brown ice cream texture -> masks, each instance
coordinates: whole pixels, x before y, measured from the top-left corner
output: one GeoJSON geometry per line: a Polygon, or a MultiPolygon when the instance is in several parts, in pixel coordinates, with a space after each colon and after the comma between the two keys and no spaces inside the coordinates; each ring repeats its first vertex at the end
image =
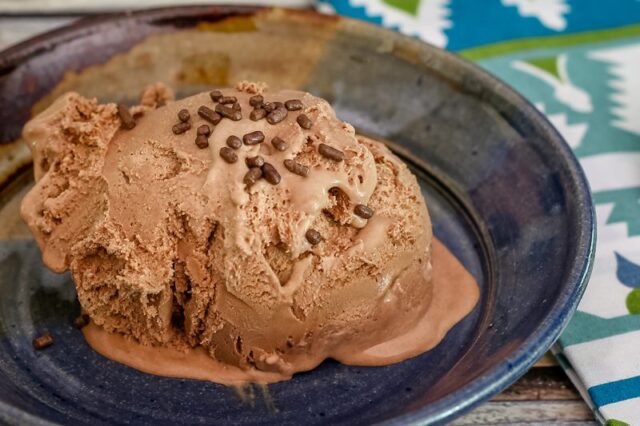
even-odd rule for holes
{"type": "Polygon", "coordinates": [[[471,310],[477,299],[477,287],[466,286],[468,300],[445,307],[451,314],[445,325],[423,324],[434,298],[431,261],[432,232],[428,212],[415,177],[383,144],[355,134],[354,127],[338,119],[327,101],[298,90],[268,91],[264,85],[242,82],[235,88],[221,89],[223,96],[235,96],[243,116],[238,122],[224,117],[216,126],[196,114],[200,106],[216,107],[208,92],[175,101],[171,90],[156,84],[144,92],[139,105],[129,108],[137,124],[132,130],[122,129],[116,104],[102,104],[74,93],[66,93],[24,127],[23,136],[32,151],[36,184],[22,201],[22,214],[42,251],[45,264],[55,272],[71,271],[81,307],[91,318],[93,329],[146,350],[157,348],[177,354],[194,351],[241,373],[232,380],[222,376],[214,381],[233,382],[238,378],[267,382],[289,378],[296,372],[312,369],[327,358],[358,365],[383,365],[415,356],[435,344],[434,339],[400,338],[418,326],[435,328],[440,339],[451,326],[471,310]],[[266,102],[302,101],[303,109],[291,112],[279,123],[250,119],[250,97],[260,93],[266,102]],[[278,185],[261,178],[251,186],[243,181],[248,169],[246,158],[260,155],[282,176],[278,185]],[[264,142],[235,148],[238,160],[230,164],[219,155],[229,136],[240,137],[254,131],[264,132],[264,142]],[[182,134],[171,132],[181,109],[189,110],[191,128],[182,134]],[[209,147],[199,148],[195,142],[198,127],[204,124],[210,125],[209,147]],[[344,160],[338,162],[319,153],[321,143],[343,152],[344,160]],[[292,173],[283,165],[288,159],[310,168],[307,177],[292,173]],[[366,205],[375,212],[368,220],[353,212],[357,205],[366,205]],[[314,246],[305,235],[312,228],[323,237],[314,246]],[[276,136],[286,142],[288,148],[279,151],[271,142],[276,136]],[[296,118],[304,113],[313,124],[306,130],[296,118]],[[393,341],[395,345],[374,351],[393,341]]]}

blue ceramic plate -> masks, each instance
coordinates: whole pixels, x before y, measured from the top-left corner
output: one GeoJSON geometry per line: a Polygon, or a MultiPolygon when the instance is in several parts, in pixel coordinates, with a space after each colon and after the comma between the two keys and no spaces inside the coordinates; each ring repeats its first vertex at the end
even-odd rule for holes
{"type": "Polygon", "coordinates": [[[40,424],[298,424],[439,423],[450,420],[502,390],[526,371],[552,345],[576,308],[589,274],[594,244],[593,210],[588,188],[577,162],[560,136],[530,104],[501,82],[454,55],[391,32],[359,22],[304,12],[227,7],[189,7],[157,10],[87,20],[31,40],[0,53],[0,165],[0,422],[40,424]],[[435,234],[446,243],[476,277],[483,291],[480,303],[434,350],[400,364],[376,368],[355,368],[329,362],[290,381],[250,390],[244,403],[232,389],[211,383],[153,377],[109,361],[92,352],[70,323],[79,310],[70,276],[50,274],[42,265],[39,251],[16,214],[20,198],[32,182],[28,153],[15,140],[28,117],[51,102],[52,97],[70,89],[105,100],[132,100],[146,83],[162,80],[184,95],[212,86],[232,84],[241,79],[263,80],[273,87],[298,87],[330,100],[341,117],[365,134],[386,140],[418,176],[433,216],[435,234]],[[47,329],[55,335],[55,345],[38,353],[31,348],[31,338],[47,329]]]}

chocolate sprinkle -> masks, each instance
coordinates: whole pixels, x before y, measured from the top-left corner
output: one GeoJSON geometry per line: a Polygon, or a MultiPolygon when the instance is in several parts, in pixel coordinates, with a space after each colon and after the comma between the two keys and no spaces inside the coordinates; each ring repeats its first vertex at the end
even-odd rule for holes
{"type": "Polygon", "coordinates": [[[234,121],[238,121],[242,119],[242,115],[240,111],[235,110],[231,107],[224,105],[220,104],[217,104],[215,110],[215,111],[221,115],[226,118],[228,118],[234,121]]]}
{"type": "Polygon", "coordinates": [[[322,237],[320,233],[317,231],[313,229],[309,229],[305,234],[305,236],[308,242],[312,245],[316,245],[322,241],[322,237]]]}
{"type": "Polygon", "coordinates": [[[261,168],[256,167],[249,169],[249,170],[245,175],[243,179],[243,182],[249,187],[256,183],[262,176],[263,173],[261,168]]]}
{"type": "Polygon", "coordinates": [[[241,107],[239,103],[235,102],[232,106],[233,109],[237,111],[241,111],[241,107]]]}
{"type": "Polygon", "coordinates": [[[81,314],[73,320],[73,326],[78,329],[81,329],[88,325],[90,320],[89,316],[85,314],[81,314]]]}
{"type": "Polygon", "coordinates": [[[53,336],[48,332],[46,332],[46,333],[33,339],[32,342],[33,347],[37,350],[41,350],[49,347],[53,345],[54,341],[53,336]]]}
{"type": "Polygon", "coordinates": [[[250,114],[250,119],[253,121],[257,121],[263,118],[267,115],[267,113],[264,109],[260,108],[255,108],[257,109],[252,110],[250,114]]]}
{"type": "Polygon", "coordinates": [[[255,96],[251,96],[249,100],[249,104],[255,108],[258,108],[262,106],[264,101],[264,100],[263,96],[259,95],[253,95],[255,96]]]}
{"type": "Polygon", "coordinates": [[[173,126],[172,129],[173,133],[177,135],[182,134],[191,129],[191,124],[188,122],[182,122],[173,126]]]}
{"type": "Polygon", "coordinates": [[[190,114],[188,110],[186,109],[181,109],[178,113],[178,117],[181,122],[185,122],[189,121],[190,117],[190,114]]]}
{"type": "Polygon", "coordinates": [[[281,176],[273,165],[265,162],[262,168],[264,178],[271,184],[275,185],[279,184],[281,180],[281,176]]]}
{"type": "Polygon", "coordinates": [[[248,157],[244,160],[249,168],[256,167],[261,167],[265,164],[264,159],[264,158],[258,155],[259,156],[252,157],[248,157]]]}
{"type": "Polygon", "coordinates": [[[222,158],[228,163],[234,163],[238,160],[238,156],[237,155],[233,149],[226,146],[220,149],[219,153],[222,158]]]}
{"type": "Polygon", "coordinates": [[[296,119],[297,123],[304,129],[308,129],[307,130],[311,128],[313,124],[312,120],[306,115],[304,114],[300,114],[296,119]]]}
{"type": "Polygon", "coordinates": [[[218,102],[223,96],[222,92],[218,90],[214,90],[209,93],[210,96],[213,102],[218,102]]]}
{"type": "Polygon", "coordinates": [[[320,144],[318,147],[318,152],[323,156],[336,162],[340,162],[344,160],[344,153],[341,151],[326,144],[320,144]]]}
{"type": "Polygon", "coordinates": [[[122,104],[117,104],[117,110],[121,123],[121,128],[128,130],[133,129],[136,125],[136,123],[129,111],[129,109],[126,105],[122,104]]]}
{"type": "Polygon", "coordinates": [[[279,151],[285,151],[288,147],[288,143],[279,137],[278,138],[277,136],[273,138],[271,142],[275,149],[279,151]]]}
{"type": "Polygon", "coordinates": [[[197,148],[203,149],[207,148],[209,146],[209,142],[207,136],[203,135],[198,135],[195,140],[195,144],[199,147],[197,148]]]}
{"type": "Polygon", "coordinates": [[[245,134],[243,137],[243,141],[245,145],[255,145],[263,142],[265,138],[263,132],[259,131],[255,131],[245,134]]]}
{"type": "Polygon", "coordinates": [[[242,145],[242,140],[238,137],[234,135],[232,135],[227,138],[226,142],[227,146],[228,146],[234,149],[239,149],[242,145]]]}
{"type": "Polygon", "coordinates": [[[208,136],[211,134],[211,130],[209,126],[205,124],[203,124],[197,128],[197,135],[201,135],[208,136]]]}
{"type": "Polygon", "coordinates": [[[367,206],[362,204],[359,204],[355,206],[354,211],[355,214],[364,219],[368,219],[372,217],[374,214],[374,210],[367,206]]]}
{"type": "Polygon", "coordinates": [[[282,107],[278,107],[267,115],[266,119],[269,124],[276,124],[284,120],[287,116],[288,112],[286,108],[282,107]]]}
{"type": "Polygon", "coordinates": [[[302,110],[303,106],[302,102],[298,99],[293,99],[285,102],[284,104],[287,110],[292,111],[302,110]]]}
{"type": "Polygon", "coordinates": [[[275,110],[280,107],[284,107],[284,104],[281,102],[275,101],[277,102],[272,102],[263,104],[262,108],[263,108],[269,113],[275,110]]]}
{"type": "Polygon", "coordinates": [[[233,104],[237,103],[237,98],[234,96],[223,96],[217,101],[221,104],[233,104]]]}
{"type": "Polygon", "coordinates": [[[198,108],[197,113],[200,117],[208,121],[214,125],[217,125],[221,120],[221,115],[209,108],[203,105],[198,108]]]}
{"type": "Polygon", "coordinates": [[[290,159],[285,159],[284,162],[285,167],[291,172],[300,176],[306,177],[308,175],[309,171],[309,167],[303,165],[295,161],[290,159]]]}

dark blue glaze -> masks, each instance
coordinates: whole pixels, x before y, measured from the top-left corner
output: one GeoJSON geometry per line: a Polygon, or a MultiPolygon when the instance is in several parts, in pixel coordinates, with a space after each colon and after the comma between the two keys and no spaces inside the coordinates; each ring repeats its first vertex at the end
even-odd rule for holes
{"type": "MultiPolygon", "coordinates": [[[[436,424],[449,420],[503,389],[526,371],[555,341],[576,307],[589,275],[594,243],[593,209],[586,181],[568,147],[546,120],[529,104],[501,82],[451,54],[375,27],[353,22],[349,27],[337,25],[334,19],[305,16],[313,25],[290,26],[292,17],[300,18],[300,12],[281,15],[285,36],[312,39],[324,34],[325,50],[302,87],[331,101],[341,118],[354,124],[361,132],[393,142],[390,146],[413,168],[427,197],[435,232],[477,278],[482,290],[481,302],[434,350],[399,364],[379,368],[349,367],[330,361],[289,381],[267,387],[275,409],[257,386],[253,405],[242,403],[233,390],[216,384],[148,376],[107,360],[92,352],[69,322],[79,312],[69,275],[56,276],[43,267],[38,249],[32,241],[0,241],[0,420],[13,424],[137,424],[160,425],[193,424],[363,424],[386,422],[393,424],[436,424]],[[31,337],[47,329],[55,335],[56,344],[38,353],[31,348],[31,337]],[[391,51],[377,48],[384,38],[391,51]]],[[[230,14],[253,14],[253,9],[193,7],[144,12],[128,17],[101,18],[92,23],[82,23],[26,43],[0,54],[0,118],[5,141],[16,135],[32,104],[58,82],[66,68],[81,69],[125,50],[150,33],[170,33],[194,26],[200,20],[216,21],[230,14]],[[38,77],[28,91],[19,91],[22,83],[33,74],[38,77]]],[[[28,183],[24,175],[3,192],[0,200],[10,198],[14,189],[28,183]]],[[[185,94],[198,88],[185,86],[179,90],[185,94]]],[[[122,77],[136,70],[122,69],[122,77]]]]}

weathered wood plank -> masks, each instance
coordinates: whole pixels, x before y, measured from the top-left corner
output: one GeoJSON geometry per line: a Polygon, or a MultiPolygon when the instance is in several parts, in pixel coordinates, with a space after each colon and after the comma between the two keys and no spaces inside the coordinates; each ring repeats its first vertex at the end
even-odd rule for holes
{"type": "MultiPolygon", "coordinates": [[[[91,13],[105,11],[110,11],[128,9],[138,9],[148,7],[155,7],[175,5],[179,3],[174,0],[136,0],[135,2],[130,0],[112,0],[108,1],[94,0],[0,0],[0,13],[9,13],[14,14],[33,13],[37,14],[48,13],[91,13]]],[[[244,4],[265,4],[289,7],[311,6],[312,0],[236,0],[232,1],[226,0],[189,0],[188,4],[228,4],[232,3],[237,5],[244,4]]]]}
{"type": "Polygon", "coordinates": [[[582,401],[580,395],[564,372],[560,367],[534,367],[515,383],[505,391],[495,397],[493,401],[522,401],[526,400],[533,401],[540,400],[565,401],[582,401]]]}
{"type": "Polygon", "coordinates": [[[73,21],[75,17],[0,17],[0,51],[12,45],[27,39],[35,35],[61,26],[73,21]]]}
{"type": "Polygon", "coordinates": [[[546,367],[557,366],[559,365],[556,359],[552,353],[550,352],[546,352],[536,363],[533,367],[546,367]]]}
{"type": "Polygon", "coordinates": [[[583,402],[579,401],[491,401],[482,405],[470,413],[455,421],[451,424],[457,426],[476,425],[481,424],[490,425],[507,424],[511,425],[518,424],[529,425],[560,425],[565,424],[574,426],[579,424],[593,426],[597,425],[591,412],[583,402]]]}
{"type": "Polygon", "coordinates": [[[487,403],[482,405],[467,415],[454,422],[453,425],[516,425],[539,426],[551,424],[561,426],[596,425],[593,414],[584,402],[570,380],[559,366],[553,367],[534,367],[513,385],[487,403]]]}

